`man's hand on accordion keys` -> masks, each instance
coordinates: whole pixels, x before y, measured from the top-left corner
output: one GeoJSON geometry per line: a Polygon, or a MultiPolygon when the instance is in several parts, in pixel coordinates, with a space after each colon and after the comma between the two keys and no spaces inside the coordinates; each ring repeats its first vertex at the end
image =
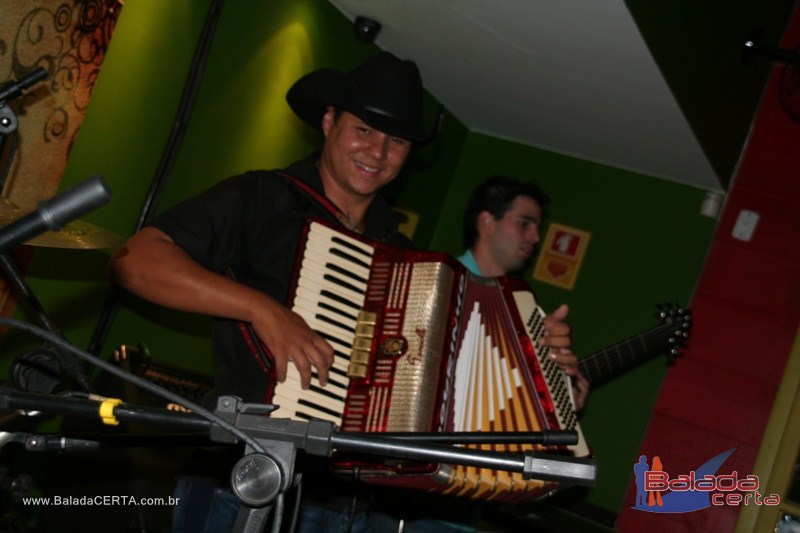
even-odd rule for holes
{"type": "Polygon", "coordinates": [[[276,380],[283,383],[287,377],[287,367],[290,362],[296,366],[299,373],[302,388],[307,389],[311,383],[312,367],[316,370],[321,386],[328,383],[328,371],[334,360],[334,351],[330,344],[311,328],[301,316],[276,301],[269,299],[267,311],[258,314],[252,324],[254,330],[260,339],[270,349],[275,367],[276,380]]]}

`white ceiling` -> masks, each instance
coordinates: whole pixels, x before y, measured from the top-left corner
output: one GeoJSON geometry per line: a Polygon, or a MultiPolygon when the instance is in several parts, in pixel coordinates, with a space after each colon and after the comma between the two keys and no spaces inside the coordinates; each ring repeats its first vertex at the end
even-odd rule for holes
{"type": "Polygon", "coordinates": [[[426,89],[471,131],[709,190],[724,189],[654,60],[623,0],[328,0],[349,19],[364,15],[383,25],[375,44],[419,65],[426,89]]]}

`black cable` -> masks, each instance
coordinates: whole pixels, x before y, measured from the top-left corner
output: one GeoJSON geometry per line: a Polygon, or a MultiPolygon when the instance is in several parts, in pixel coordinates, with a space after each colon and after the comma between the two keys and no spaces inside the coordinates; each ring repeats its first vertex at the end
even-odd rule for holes
{"type": "Polygon", "coordinates": [[[283,491],[280,491],[276,497],[274,505],[272,511],[273,520],[272,533],[280,533],[282,525],[282,519],[284,511],[285,503],[285,496],[283,491]]]}
{"type": "Polygon", "coordinates": [[[53,344],[62,349],[78,356],[91,364],[164,398],[189,409],[206,419],[228,431],[233,435],[249,445],[253,450],[259,453],[267,454],[266,449],[255,439],[246,433],[215,414],[177,394],[126,371],[72,345],[57,335],[23,321],[6,317],[0,317],[0,324],[21,329],[37,336],[53,344]]]}
{"type": "Polygon", "coordinates": [[[46,394],[52,393],[61,381],[60,363],[56,350],[46,345],[27,351],[16,357],[10,368],[9,377],[14,389],[46,394]]]}
{"type": "Polygon", "coordinates": [[[292,519],[290,523],[290,528],[287,530],[290,532],[294,532],[296,528],[298,522],[300,511],[302,497],[302,493],[303,475],[300,473],[295,475],[296,482],[295,483],[295,499],[293,508],[292,513],[292,519]]]}
{"type": "Polygon", "coordinates": [[[360,467],[356,465],[353,469],[354,484],[354,488],[349,511],[348,522],[345,532],[350,533],[355,520],[358,498],[358,488],[360,481],[359,479],[360,467]]]}

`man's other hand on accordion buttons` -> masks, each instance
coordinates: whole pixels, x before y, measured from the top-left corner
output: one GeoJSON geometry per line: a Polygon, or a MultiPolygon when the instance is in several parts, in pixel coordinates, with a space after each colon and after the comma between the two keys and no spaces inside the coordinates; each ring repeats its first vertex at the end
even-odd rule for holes
{"type": "Polygon", "coordinates": [[[573,379],[573,393],[577,410],[583,409],[587,400],[590,384],[583,374],[579,372],[577,356],[571,352],[571,330],[568,324],[564,322],[569,310],[567,305],[562,305],[552,313],[544,317],[545,334],[541,341],[542,345],[550,347],[549,354],[564,372],[573,379]]]}

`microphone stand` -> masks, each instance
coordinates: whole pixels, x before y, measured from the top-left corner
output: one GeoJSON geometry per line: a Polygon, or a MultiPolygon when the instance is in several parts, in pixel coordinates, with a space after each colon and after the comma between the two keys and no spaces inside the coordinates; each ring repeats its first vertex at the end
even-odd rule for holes
{"type": "Polygon", "coordinates": [[[63,334],[55,325],[46,312],[43,306],[32,290],[15,264],[7,254],[0,254],[0,265],[6,272],[10,281],[21,295],[26,299],[31,306],[40,323],[50,332],[64,338],[63,334]]]}
{"type": "MultiPolygon", "coordinates": [[[[273,405],[245,403],[235,396],[220,396],[214,416],[220,420],[216,423],[196,414],[149,407],[129,406],[114,399],[88,400],[19,392],[0,387],[0,409],[28,409],[91,417],[100,415],[107,424],[115,425],[121,421],[133,421],[167,425],[207,433],[212,442],[237,444],[242,434],[247,436],[244,455],[233,468],[230,479],[233,491],[243,504],[235,523],[234,532],[262,532],[276,502],[282,507],[283,494],[292,486],[297,451],[330,458],[336,450],[409,460],[458,464],[522,473],[524,479],[540,479],[578,485],[594,485],[596,472],[594,460],[575,458],[535,451],[522,454],[474,450],[424,443],[425,434],[393,434],[340,432],[330,421],[312,420],[306,422],[287,419],[276,419],[265,416],[278,408],[273,405]],[[230,431],[230,427],[236,428],[236,434],[230,431]]],[[[537,432],[524,433],[528,441],[576,443],[578,435],[573,431],[552,431],[548,435],[537,432]]],[[[48,449],[45,439],[28,437],[25,444],[29,450],[48,449]]],[[[273,518],[273,531],[279,531],[282,515],[277,513],[273,518]]],[[[82,440],[78,449],[92,448],[82,440]]],[[[466,433],[468,439],[480,438],[478,434],[466,433]]],[[[449,434],[447,440],[457,440],[457,434],[449,434]]]]}

